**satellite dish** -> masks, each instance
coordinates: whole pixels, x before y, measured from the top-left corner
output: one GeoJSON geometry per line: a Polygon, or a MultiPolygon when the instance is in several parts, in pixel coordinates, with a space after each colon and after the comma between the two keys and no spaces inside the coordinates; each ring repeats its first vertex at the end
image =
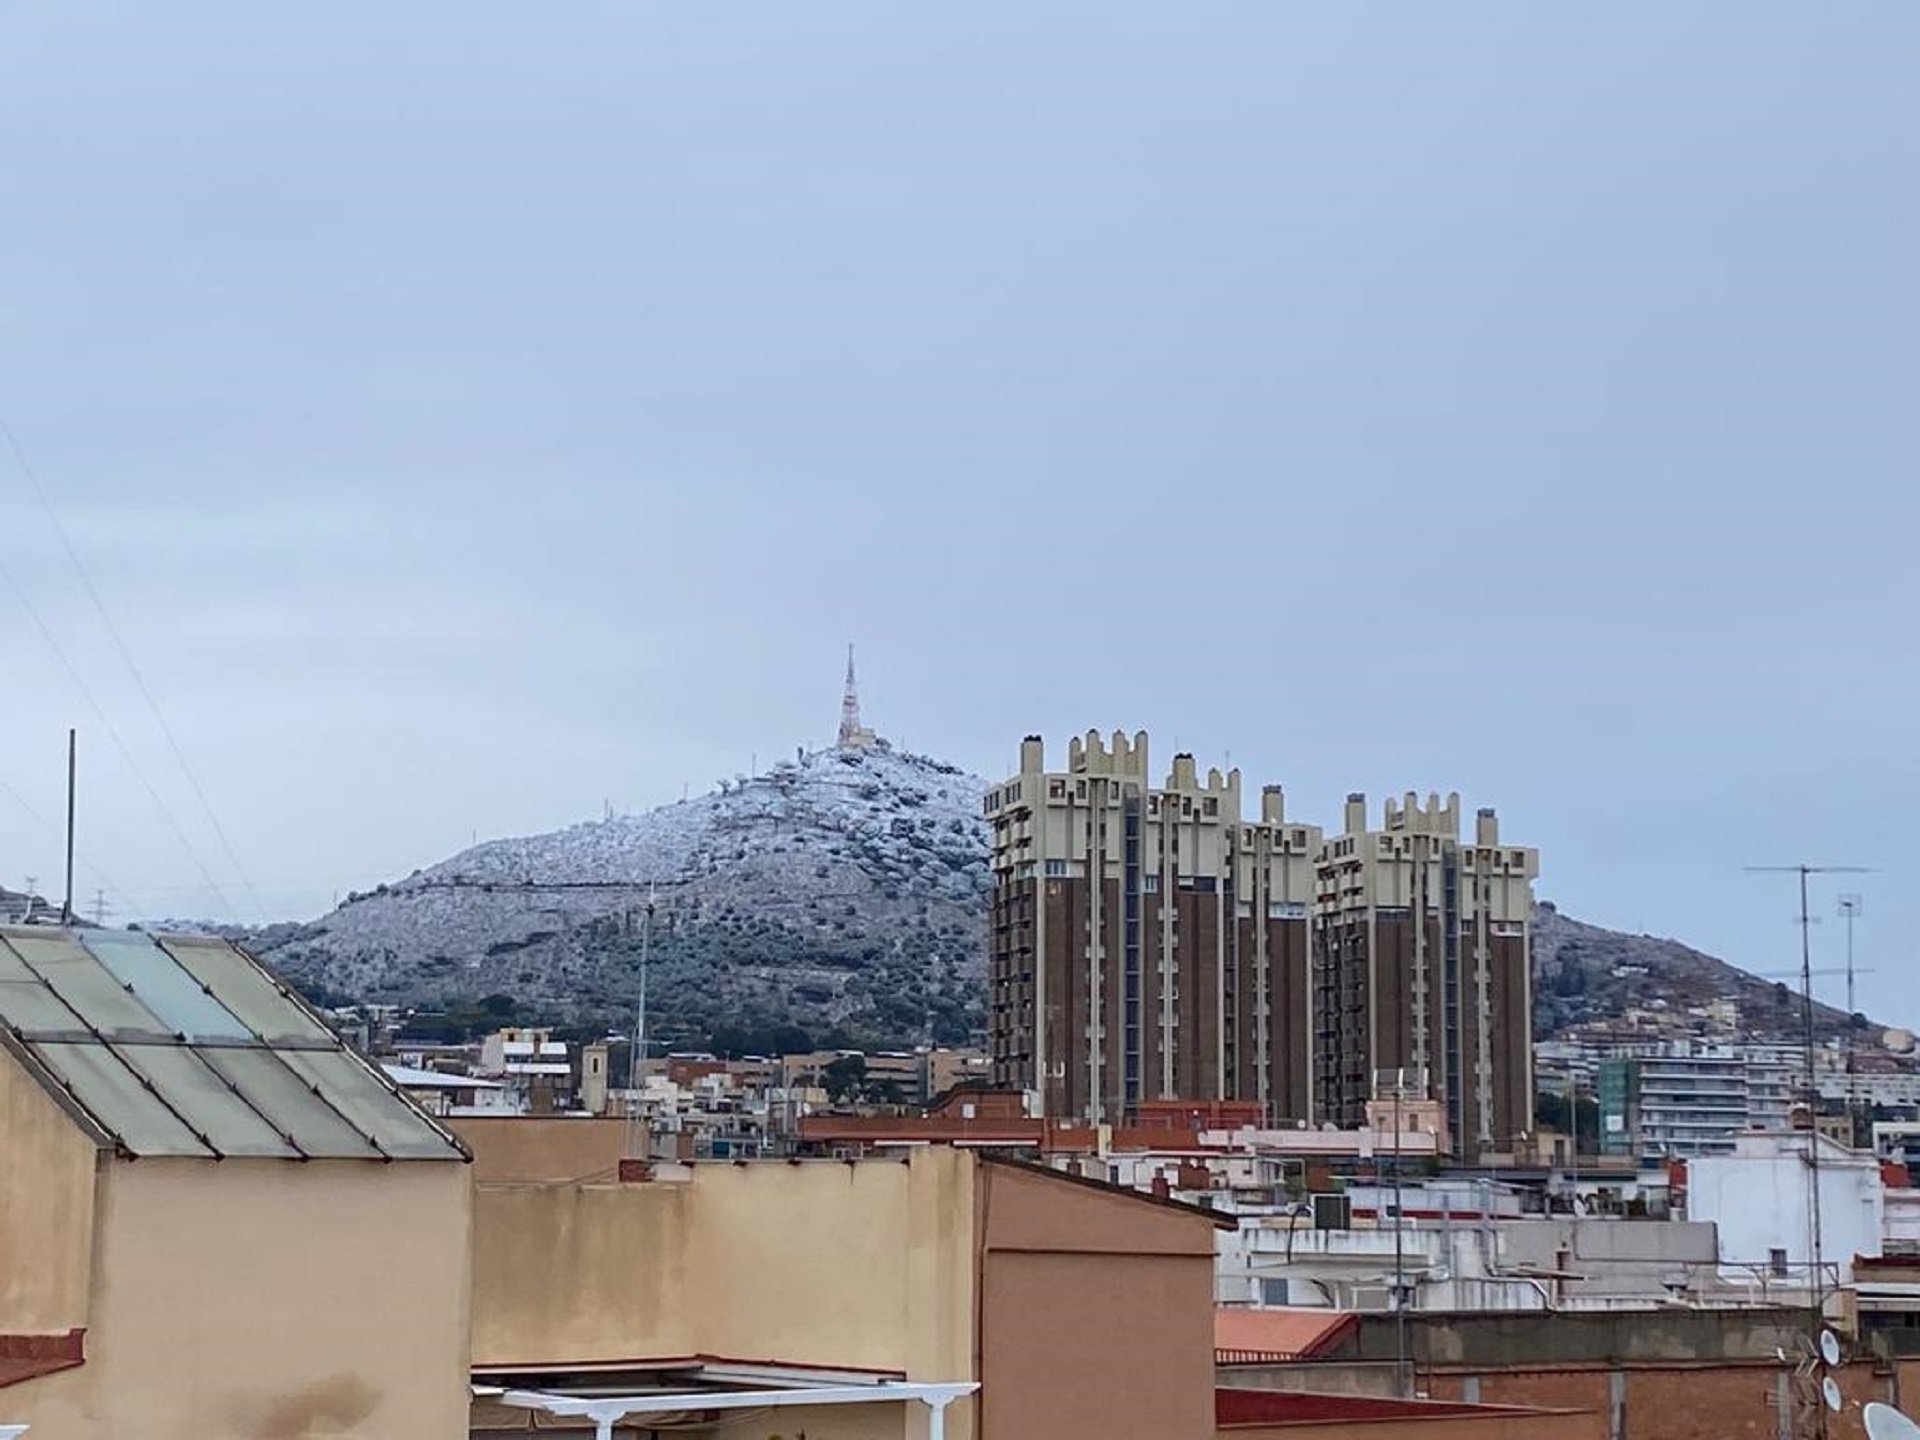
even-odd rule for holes
{"type": "Polygon", "coordinates": [[[1866,1440],[1920,1440],[1920,1425],[1915,1425],[1891,1405],[1883,1405],[1875,1399],[1860,1411],[1860,1419],[1866,1422],[1866,1440]]]}
{"type": "Polygon", "coordinates": [[[1920,1426],[1893,1407],[1877,1401],[1868,1403],[1863,1409],[1863,1420],[1869,1440],[1920,1440],[1920,1426]]]}
{"type": "Polygon", "coordinates": [[[1841,1350],[1837,1336],[1830,1330],[1822,1330],[1818,1341],[1820,1356],[1827,1366],[1834,1366],[1840,1364],[1841,1350]]]}
{"type": "Polygon", "coordinates": [[[1836,1412],[1841,1410],[1843,1401],[1840,1389],[1836,1381],[1830,1375],[1822,1378],[1821,1387],[1822,1399],[1829,1411],[1836,1412]]]}

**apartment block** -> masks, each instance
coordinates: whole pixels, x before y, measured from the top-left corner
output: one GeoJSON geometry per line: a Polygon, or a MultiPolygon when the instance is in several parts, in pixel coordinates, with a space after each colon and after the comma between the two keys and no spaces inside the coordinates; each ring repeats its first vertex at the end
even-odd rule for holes
{"type": "Polygon", "coordinates": [[[1751,1131],[1786,1130],[1804,1064],[1804,1051],[1795,1046],[1722,1044],[1678,1039],[1625,1046],[1598,1063],[1596,1081],[1603,1153],[1647,1157],[1690,1157],[1733,1154],[1739,1137],[1751,1131]]]}
{"type": "Polygon", "coordinates": [[[994,878],[989,963],[993,1082],[1027,1092],[1044,1116],[1122,1123],[1156,1100],[1256,1102],[1264,1119],[1360,1127],[1388,1079],[1403,1100],[1432,1099],[1456,1151],[1469,1156],[1520,1149],[1533,1127],[1530,930],[1538,851],[1504,842],[1493,810],[1481,810],[1463,838],[1458,797],[1388,800],[1379,827],[1369,826],[1365,797],[1350,795],[1339,835],[1289,819],[1280,787],[1261,789],[1256,820],[1245,817],[1240,772],[1199,771],[1192,755],[1178,754],[1156,785],[1146,735],[1089,733],[1070,742],[1064,769],[1050,770],[1038,736],[1023,741],[1019,773],[986,793],[994,878]]]}
{"type": "Polygon", "coordinates": [[[1244,819],[1239,771],[1199,773],[1192,755],[1176,754],[1161,785],[1152,782],[1147,736],[1091,732],[1070,742],[1065,769],[1048,771],[1041,739],[1029,736],[1022,744],[1020,772],[986,795],[994,880],[989,963],[993,1080],[1032,1093],[1044,1114],[1118,1122],[1144,1100],[1221,1099],[1258,1101],[1272,1117],[1304,1117],[1310,1112],[1308,915],[1321,836],[1317,827],[1289,822],[1278,786],[1261,791],[1258,821],[1244,819]]]}
{"type": "Polygon", "coordinates": [[[1313,1118],[1343,1126],[1361,1125],[1383,1077],[1405,1077],[1441,1102],[1455,1146],[1466,1155],[1513,1150],[1533,1128],[1530,930],[1538,851],[1503,842],[1494,810],[1479,810],[1471,839],[1461,839],[1459,796],[1418,798],[1413,793],[1386,801],[1380,827],[1369,827],[1364,795],[1348,796],[1342,833],[1327,840],[1318,857],[1313,926],[1313,1118]]]}

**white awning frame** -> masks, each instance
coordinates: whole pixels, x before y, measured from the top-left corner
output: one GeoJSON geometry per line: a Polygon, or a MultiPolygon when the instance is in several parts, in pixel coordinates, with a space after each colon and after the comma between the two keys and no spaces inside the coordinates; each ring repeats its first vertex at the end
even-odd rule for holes
{"type": "Polygon", "coordinates": [[[978,1382],[925,1383],[885,1380],[867,1384],[724,1391],[653,1392],[622,1396],[583,1396],[531,1390],[506,1390],[491,1397],[501,1404],[542,1411],[558,1417],[580,1417],[595,1423],[597,1440],[611,1440],[614,1425],[632,1416],[706,1410],[779,1408],[795,1406],[918,1401],[930,1410],[928,1440],[944,1440],[944,1416],[947,1405],[978,1390],[978,1382]]]}

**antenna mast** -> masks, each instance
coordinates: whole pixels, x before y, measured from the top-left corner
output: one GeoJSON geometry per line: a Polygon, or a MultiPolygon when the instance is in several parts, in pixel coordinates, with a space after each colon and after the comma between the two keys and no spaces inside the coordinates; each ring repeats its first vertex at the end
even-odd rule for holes
{"type": "Polygon", "coordinates": [[[71,924],[73,913],[73,886],[77,751],[77,732],[70,727],[67,775],[67,815],[65,861],[65,884],[61,917],[62,926],[71,924]]]}
{"type": "Polygon", "coordinates": [[[1843,894],[1838,899],[1838,911],[1845,920],[1846,936],[1846,958],[1845,975],[1848,1024],[1846,1035],[1846,1056],[1848,1111],[1851,1130],[1850,1138],[1856,1138],[1859,1124],[1859,1104],[1855,1050],[1856,1046],[1856,1031],[1854,1018],[1856,1014],[1854,948],[1854,923],[1863,910],[1862,896],[1855,894],[1843,894]]]}
{"type": "Polygon", "coordinates": [[[655,906],[656,886],[650,881],[648,899],[643,918],[635,1028],[631,1043],[628,1085],[630,1093],[624,1151],[628,1158],[640,1159],[639,1146],[641,1113],[640,1094],[645,1072],[647,1013],[647,994],[650,954],[650,936],[655,906]]]}
{"type": "MultiPolygon", "coordinates": [[[[1815,1066],[1815,1038],[1810,937],[1812,920],[1809,905],[1809,877],[1815,874],[1868,873],[1864,867],[1801,864],[1784,866],[1746,866],[1754,873],[1785,873],[1798,877],[1801,962],[1802,1037],[1804,1049],[1804,1086],[1807,1111],[1807,1150],[1809,1245],[1813,1329],[1816,1344],[1825,1320],[1825,1284],[1820,1186],[1820,1140],[1817,1105],[1818,1093],[1815,1066]]],[[[1826,1411],[1816,1406],[1818,1436],[1827,1435],[1826,1411]]]]}

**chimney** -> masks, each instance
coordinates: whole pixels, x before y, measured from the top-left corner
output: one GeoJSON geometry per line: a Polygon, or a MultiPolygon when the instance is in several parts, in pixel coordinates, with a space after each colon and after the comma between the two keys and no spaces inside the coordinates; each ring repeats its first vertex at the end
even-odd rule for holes
{"type": "Polygon", "coordinates": [[[1499,830],[1496,812],[1492,807],[1484,807],[1478,810],[1476,820],[1476,844],[1483,847],[1492,847],[1499,845],[1499,830]]]}
{"type": "Polygon", "coordinates": [[[1263,824],[1278,825],[1285,822],[1285,804],[1283,787],[1276,785],[1263,786],[1261,793],[1261,820],[1263,824]]]}
{"type": "Polygon", "coordinates": [[[1344,829],[1347,834],[1356,834],[1366,831],[1366,795],[1360,792],[1352,792],[1346,797],[1345,808],[1344,829]]]}
{"type": "Polygon", "coordinates": [[[1042,737],[1035,735],[1028,735],[1022,739],[1020,750],[1020,770],[1022,774],[1038,774],[1044,771],[1044,743],[1042,737]]]}

